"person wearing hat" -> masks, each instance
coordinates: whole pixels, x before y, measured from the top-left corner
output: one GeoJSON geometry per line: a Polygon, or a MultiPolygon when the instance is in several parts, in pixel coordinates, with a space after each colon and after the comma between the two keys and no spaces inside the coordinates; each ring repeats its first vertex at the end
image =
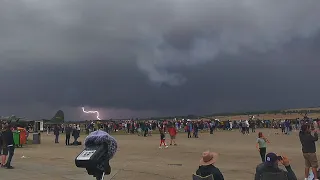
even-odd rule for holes
{"type": "Polygon", "coordinates": [[[297,178],[295,174],[291,168],[290,163],[288,158],[284,156],[279,156],[274,153],[269,153],[266,156],[266,158],[265,162],[262,163],[257,166],[255,176],[255,180],[268,180],[273,179],[275,180],[280,179],[293,180],[297,180],[297,178]],[[287,171],[285,171],[279,168],[278,165],[279,162],[284,165],[287,171]]]}
{"type": "Polygon", "coordinates": [[[211,175],[212,175],[213,179],[216,180],[224,180],[224,178],[220,170],[216,167],[215,166],[218,156],[218,154],[214,152],[206,151],[207,152],[203,152],[202,157],[201,157],[198,170],[196,171],[196,175],[202,177],[207,177],[211,175]]]}

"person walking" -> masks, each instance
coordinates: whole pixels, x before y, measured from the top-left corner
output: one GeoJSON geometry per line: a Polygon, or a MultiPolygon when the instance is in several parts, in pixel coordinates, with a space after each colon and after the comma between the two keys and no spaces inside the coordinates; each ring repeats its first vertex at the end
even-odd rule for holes
{"type": "Polygon", "coordinates": [[[270,141],[266,138],[264,136],[261,131],[260,133],[259,131],[256,145],[257,150],[259,151],[262,162],[265,162],[266,153],[267,143],[270,143],[270,141]]]}

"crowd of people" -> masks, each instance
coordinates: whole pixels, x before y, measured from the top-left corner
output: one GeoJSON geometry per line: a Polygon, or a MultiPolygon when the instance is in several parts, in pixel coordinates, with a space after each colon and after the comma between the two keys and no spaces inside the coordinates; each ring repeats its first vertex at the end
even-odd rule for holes
{"type": "MultiPolygon", "coordinates": [[[[296,176],[290,165],[288,157],[280,155],[271,152],[271,153],[266,154],[267,150],[267,143],[271,142],[260,132],[258,134],[257,143],[256,147],[260,154],[262,163],[256,167],[255,180],[297,180],[296,176]],[[279,163],[285,167],[285,170],[278,167],[279,163]]],[[[305,180],[319,180],[320,172],[318,169],[318,162],[316,152],[316,146],[315,142],[319,140],[318,139],[317,128],[314,127],[313,122],[302,124],[299,134],[299,138],[301,143],[302,149],[302,155],[305,161],[305,175],[304,173],[305,180]]],[[[217,161],[218,154],[213,152],[204,152],[202,157],[200,161],[200,165],[193,177],[194,180],[206,179],[209,180],[224,180],[223,176],[221,172],[215,165],[216,159],[217,161]]]]}
{"type": "MultiPolygon", "coordinates": [[[[297,121],[286,120],[270,121],[270,127],[268,122],[250,120],[242,120],[234,122],[230,121],[226,121],[220,122],[219,120],[201,121],[182,120],[152,121],[134,121],[99,123],[90,122],[85,125],[84,129],[87,133],[95,131],[99,129],[104,130],[109,133],[114,133],[121,130],[127,133],[133,134],[137,134],[141,136],[150,136],[152,131],[158,130],[160,135],[160,143],[159,148],[167,148],[169,147],[166,141],[166,133],[170,136],[169,144],[177,147],[176,136],[179,131],[185,131],[188,138],[199,138],[198,131],[208,130],[211,134],[220,129],[231,130],[238,128],[241,133],[245,134],[254,133],[257,127],[261,127],[261,122],[263,128],[272,128],[276,129],[280,128],[283,134],[289,134],[293,129],[300,130],[299,136],[302,147],[302,155],[305,160],[305,180],[310,179],[310,174],[314,177],[313,180],[318,180],[318,162],[316,152],[316,147],[315,143],[318,139],[317,130],[319,126],[319,120],[314,120],[306,119],[297,121]],[[310,168],[313,173],[310,173],[310,168]]],[[[267,153],[267,145],[271,142],[259,131],[256,143],[256,147],[261,158],[261,164],[256,166],[255,180],[283,180],[297,180],[296,176],[290,165],[288,157],[276,154],[271,152],[267,153]],[[283,164],[286,170],[279,168],[278,164],[283,164]]],[[[224,180],[223,174],[215,164],[218,158],[218,153],[208,151],[203,153],[198,169],[193,176],[194,180],[206,178],[217,180],[224,180]]],[[[1,131],[0,136],[1,167],[12,169],[11,162],[14,152],[15,145],[13,139],[12,127],[7,122],[0,126],[1,131]]],[[[81,129],[79,124],[62,124],[62,125],[47,126],[47,133],[52,131],[55,136],[55,143],[59,143],[59,137],[60,133],[66,133],[65,145],[79,145],[77,140],[80,136],[81,129]],[[73,143],[70,143],[71,136],[73,136],[73,143]]]]}

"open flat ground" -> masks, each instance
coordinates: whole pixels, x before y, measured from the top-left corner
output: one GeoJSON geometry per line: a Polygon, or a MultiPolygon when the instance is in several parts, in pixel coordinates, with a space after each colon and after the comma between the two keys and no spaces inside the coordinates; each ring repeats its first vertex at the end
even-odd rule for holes
{"type": "MultiPolygon", "coordinates": [[[[256,165],[260,162],[258,151],[254,148],[257,134],[243,135],[236,130],[232,132],[221,131],[211,135],[208,133],[201,133],[199,139],[188,139],[185,134],[179,134],[177,137],[178,146],[173,146],[166,149],[158,149],[159,135],[157,134],[151,137],[141,137],[134,135],[113,135],[118,140],[119,150],[115,157],[111,160],[112,174],[104,179],[123,180],[140,180],[144,179],[161,180],[177,179],[178,180],[186,180],[191,179],[191,175],[196,171],[200,157],[202,152],[209,149],[220,153],[219,159],[216,165],[223,173],[226,180],[236,179],[237,180],[248,180],[253,179],[256,165]],[[169,164],[181,164],[180,166],[169,164]]],[[[75,147],[71,146],[66,147],[63,141],[65,136],[61,136],[60,144],[53,144],[54,139],[53,135],[42,134],[42,144],[38,145],[29,145],[23,148],[17,148],[13,161],[14,170],[0,169],[0,179],[7,180],[32,180],[36,179],[55,180],[90,180],[95,178],[87,175],[85,169],[76,168],[74,164],[74,158],[82,151],[82,146],[75,147]]],[[[303,179],[303,173],[304,163],[301,151],[301,147],[296,131],[291,135],[275,135],[273,130],[266,129],[262,130],[271,142],[268,148],[268,152],[274,152],[287,155],[292,161],[292,166],[299,179],[303,179]]],[[[80,138],[83,142],[84,135],[80,138]]]]}

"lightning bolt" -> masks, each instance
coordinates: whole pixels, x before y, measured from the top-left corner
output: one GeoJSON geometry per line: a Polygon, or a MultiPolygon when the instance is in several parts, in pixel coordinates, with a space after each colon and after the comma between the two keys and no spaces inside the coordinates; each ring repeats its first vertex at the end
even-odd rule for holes
{"type": "Polygon", "coordinates": [[[96,118],[99,120],[102,120],[98,117],[100,116],[98,111],[85,111],[85,109],[86,108],[82,107],[82,111],[85,113],[90,114],[97,114],[96,118]]]}

